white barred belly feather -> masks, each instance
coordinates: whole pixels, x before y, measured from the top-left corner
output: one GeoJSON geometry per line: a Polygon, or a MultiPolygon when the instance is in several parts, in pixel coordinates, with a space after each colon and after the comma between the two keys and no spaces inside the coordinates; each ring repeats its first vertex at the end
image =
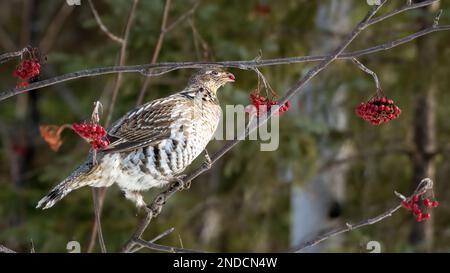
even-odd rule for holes
{"type": "Polygon", "coordinates": [[[212,137],[219,123],[221,111],[216,94],[217,89],[228,82],[234,81],[234,76],[230,73],[216,69],[210,69],[200,71],[191,78],[187,87],[182,91],[173,95],[146,103],[129,112],[113,124],[108,131],[108,138],[111,142],[109,146],[97,152],[95,165],[92,161],[92,152],[85,161],[47,195],[39,201],[37,207],[45,209],[51,207],[71,191],[84,186],[99,187],[108,187],[116,183],[128,199],[132,200],[139,207],[146,206],[140,193],[154,187],[160,187],[165,185],[181,174],[204,149],[212,137]]]}

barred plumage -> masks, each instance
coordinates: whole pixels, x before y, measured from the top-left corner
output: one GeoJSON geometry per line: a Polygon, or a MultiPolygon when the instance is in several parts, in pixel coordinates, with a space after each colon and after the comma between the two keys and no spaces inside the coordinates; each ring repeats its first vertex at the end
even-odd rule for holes
{"type": "Polygon", "coordinates": [[[154,187],[162,187],[182,172],[203,151],[215,132],[220,119],[221,111],[216,94],[217,90],[226,83],[234,81],[234,76],[230,73],[215,69],[208,69],[200,71],[191,77],[187,87],[182,91],[167,97],[152,101],[136,108],[126,114],[112,125],[108,132],[108,139],[112,142],[109,146],[97,153],[97,165],[92,164],[92,154],[70,175],[39,201],[37,208],[47,209],[73,190],[84,186],[101,187],[108,187],[115,183],[124,191],[126,197],[135,202],[138,207],[146,206],[140,193],[154,187]]]}

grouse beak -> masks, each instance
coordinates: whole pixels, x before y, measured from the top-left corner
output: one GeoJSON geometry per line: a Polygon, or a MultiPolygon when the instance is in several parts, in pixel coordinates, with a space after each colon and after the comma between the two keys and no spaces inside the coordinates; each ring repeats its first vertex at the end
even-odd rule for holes
{"type": "Polygon", "coordinates": [[[225,77],[227,82],[233,82],[235,81],[235,77],[232,73],[226,72],[224,76],[225,77]]]}

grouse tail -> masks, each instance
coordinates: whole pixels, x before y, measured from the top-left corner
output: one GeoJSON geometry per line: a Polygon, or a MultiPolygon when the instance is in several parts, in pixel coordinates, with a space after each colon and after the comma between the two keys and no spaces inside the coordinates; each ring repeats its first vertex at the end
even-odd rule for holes
{"type": "Polygon", "coordinates": [[[45,196],[38,202],[36,208],[47,209],[53,206],[57,202],[59,201],[72,191],[81,187],[88,185],[86,179],[91,170],[93,166],[92,161],[86,161],[78,167],[66,178],[56,186],[45,196]]]}

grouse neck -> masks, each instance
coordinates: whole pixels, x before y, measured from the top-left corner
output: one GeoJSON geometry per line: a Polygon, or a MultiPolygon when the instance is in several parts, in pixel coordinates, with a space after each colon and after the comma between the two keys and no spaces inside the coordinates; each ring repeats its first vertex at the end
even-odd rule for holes
{"type": "Polygon", "coordinates": [[[204,101],[208,101],[216,103],[218,103],[218,98],[217,100],[216,92],[214,92],[218,90],[212,91],[211,89],[204,85],[200,85],[196,84],[198,85],[193,85],[187,88],[185,91],[181,92],[181,94],[187,97],[192,99],[196,98],[200,98],[204,101]]]}

